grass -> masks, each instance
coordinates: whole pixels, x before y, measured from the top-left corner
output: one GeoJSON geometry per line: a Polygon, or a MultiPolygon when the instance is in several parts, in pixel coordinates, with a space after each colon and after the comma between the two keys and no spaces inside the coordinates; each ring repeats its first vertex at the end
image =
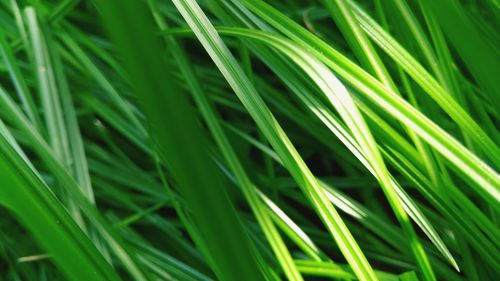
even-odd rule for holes
{"type": "Polygon", "coordinates": [[[499,88],[495,80],[499,75],[499,7],[494,1],[426,0],[413,1],[397,0],[385,1],[339,0],[309,1],[216,0],[130,1],[106,0],[25,1],[12,0],[0,2],[0,279],[11,280],[474,280],[494,280],[500,273],[500,209],[499,88]]]}

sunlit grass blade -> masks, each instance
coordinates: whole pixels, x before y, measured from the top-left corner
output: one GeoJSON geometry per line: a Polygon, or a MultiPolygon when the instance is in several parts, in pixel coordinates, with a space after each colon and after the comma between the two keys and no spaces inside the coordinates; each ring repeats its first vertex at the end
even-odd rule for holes
{"type": "Polygon", "coordinates": [[[414,249],[418,263],[422,266],[422,271],[428,280],[433,280],[434,277],[426,256],[417,239],[414,231],[411,226],[406,212],[394,188],[394,185],[373,139],[368,128],[350,95],[345,88],[325,67],[304,52],[297,48],[281,43],[275,38],[269,36],[264,38],[272,42],[293,60],[303,68],[310,77],[314,80],[337,110],[351,131],[356,141],[361,149],[362,153],[366,155],[366,159],[370,163],[375,175],[380,182],[398,219],[407,233],[410,237],[410,244],[414,249]]]}
{"type": "Polygon", "coordinates": [[[311,173],[287,137],[242,71],[227,48],[222,42],[214,28],[196,3],[192,1],[175,1],[176,6],[179,10],[231,86],[280,157],[289,171],[313,203],[324,223],[336,241],[358,277],[368,280],[376,280],[373,271],[338,214],[330,203],[326,201],[326,197],[311,173]]]}
{"type": "MultiPolygon", "coordinates": [[[[474,183],[472,187],[494,205],[499,206],[496,202],[500,201],[500,176],[490,167],[451,136],[404,100],[386,88],[366,72],[330,46],[275,10],[259,1],[249,2],[245,1],[249,8],[282,32],[301,44],[310,51],[316,53],[317,57],[330,67],[341,77],[385,111],[415,131],[418,135],[447,159],[456,169],[460,170],[459,176],[470,179],[474,183]]],[[[490,157],[497,158],[498,153],[492,153],[490,157]]],[[[499,149],[493,144],[494,152],[499,149]]]]}
{"type": "MultiPolygon", "coordinates": [[[[406,248],[404,239],[399,229],[393,226],[384,218],[378,217],[378,215],[368,209],[361,204],[350,198],[341,192],[337,191],[323,181],[319,181],[322,187],[326,190],[328,198],[338,209],[360,221],[360,223],[384,239],[383,240],[404,252],[406,248]]],[[[457,269],[457,263],[443,242],[433,229],[426,228],[431,224],[424,218],[424,225],[422,227],[430,239],[443,255],[457,269]]],[[[275,153],[263,144],[235,128],[230,129],[241,137],[267,154],[273,159],[282,165],[281,161],[275,153]]],[[[298,236],[306,245],[309,238],[300,238],[304,236],[298,236]]],[[[442,269],[442,265],[437,264],[433,260],[433,265],[438,267],[438,269],[442,269]]],[[[316,248],[310,246],[310,250],[316,248]]]]}
{"type": "MultiPolygon", "coordinates": [[[[167,38],[166,43],[170,46],[173,56],[176,60],[199,107],[201,112],[230,168],[234,174],[244,194],[271,246],[286,275],[289,280],[304,280],[296,268],[292,258],[285,244],[273,223],[263,203],[259,197],[256,186],[251,181],[224,132],[217,119],[219,119],[207,98],[203,92],[201,85],[196,76],[179,44],[172,38],[167,38]]],[[[159,20],[159,24],[162,30],[166,29],[165,23],[159,20]]]]}

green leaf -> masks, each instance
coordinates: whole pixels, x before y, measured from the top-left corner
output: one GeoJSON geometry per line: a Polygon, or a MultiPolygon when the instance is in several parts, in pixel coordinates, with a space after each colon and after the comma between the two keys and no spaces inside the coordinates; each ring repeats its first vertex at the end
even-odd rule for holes
{"type": "Polygon", "coordinates": [[[336,211],[328,201],[323,191],[277,122],[252,85],[218,35],[214,28],[196,3],[192,1],[173,1],[202,44],[250,114],[280,157],[291,174],[314,205],[321,218],[341,249],[357,276],[366,280],[376,280],[372,269],[336,211]]]}
{"type": "Polygon", "coordinates": [[[48,187],[44,184],[39,175],[14,141],[3,122],[0,121],[0,180],[2,188],[0,188],[1,202],[14,212],[40,243],[54,259],[56,263],[71,280],[121,280],[116,273],[86,236],[71,218],[63,206],[48,187]]]}

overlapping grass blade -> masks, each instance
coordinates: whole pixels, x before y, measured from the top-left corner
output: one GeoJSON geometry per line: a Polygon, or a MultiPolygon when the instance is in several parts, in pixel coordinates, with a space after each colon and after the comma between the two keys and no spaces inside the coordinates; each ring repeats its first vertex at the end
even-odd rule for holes
{"type": "MultiPolygon", "coordinates": [[[[214,111],[210,103],[203,92],[201,85],[196,76],[179,44],[172,38],[167,38],[167,43],[171,48],[173,57],[175,57],[180,68],[190,88],[196,102],[216,141],[236,179],[242,189],[244,194],[271,246],[286,275],[289,280],[303,280],[300,274],[296,268],[292,258],[285,244],[273,223],[263,203],[260,199],[256,187],[251,181],[224,132],[218,121],[219,118],[214,111]]],[[[159,21],[160,28],[165,31],[166,27],[164,22],[159,21]]],[[[159,14],[156,14],[158,19],[159,14]]]]}
{"type": "MultiPolygon", "coordinates": [[[[446,91],[415,59],[384,30],[361,9],[355,3],[351,1],[351,5],[364,29],[380,47],[392,57],[433,99],[465,130],[484,151],[497,167],[500,163],[498,157],[499,153],[498,148],[494,142],[458,103],[446,91]]],[[[436,60],[432,54],[430,60],[436,60]]]]}
{"type": "Polygon", "coordinates": [[[367,280],[376,280],[373,271],[338,214],[331,204],[327,201],[324,193],[311,173],[281,128],[237,64],[228,49],[222,42],[214,28],[196,3],[192,1],[174,1],[174,3],[190,26],[224,76],[268,140],[281,158],[288,170],[314,204],[317,211],[339,246],[358,277],[367,280]]]}
{"type": "Polygon", "coordinates": [[[41,244],[52,256],[57,264],[70,279],[75,280],[87,279],[92,280],[120,280],[116,273],[86,236],[70,217],[63,206],[41,179],[15,142],[4,124],[0,120],[0,179],[2,187],[0,191],[2,203],[12,210],[23,222],[41,244]]]}
{"type": "Polygon", "coordinates": [[[216,279],[282,280],[323,279],[434,280],[493,280],[500,272],[499,189],[498,100],[492,80],[499,70],[492,64],[498,56],[498,6],[489,1],[330,0],[316,1],[179,0],[169,1],[25,1],[0,1],[0,204],[0,280],[206,280],[216,279]],[[115,44],[98,19],[107,14],[101,3],[111,3],[109,11],[117,19],[111,34],[122,31],[122,44],[115,44]],[[441,16],[446,9],[452,17],[441,16]],[[200,174],[204,181],[192,180],[200,174]],[[192,44],[194,37],[203,44],[192,44]]]}
{"type": "Polygon", "coordinates": [[[37,129],[41,131],[42,127],[40,119],[35,103],[29,90],[26,82],[15,60],[15,58],[10,46],[7,42],[4,35],[2,30],[0,30],[0,53],[5,63],[8,68],[11,79],[15,87],[19,97],[22,103],[24,112],[37,129]]]}
{"type": "MultiPolygon", "coordinates": [[[[384,217],[380,217],[375,213],[341,192],[334,189],[328,184],[320,180],[319,182],[325,190],[330,201],[339,209],[357,220],[368,229],[375,233],[388,243],[402,252],[406,251],[405,241],[399,229],[391,225],[384,217]]],[[[233,127],[230,127],[233,132],[259,149],[268,155],[273,159],[282,165],[281,161],[276,154],[265,145],[237,129],[233,127]]],[[[433,239],[432,235],[436,235],[435,231],[432,231],[432,234],[428,234],[430,239],[439,250],[454,267],[457,268],[456,262],[450,252],[439,237],[433,239]]],[[[446,267],[439,263],[436,259],[432,259],[433,265],[443,274],[450,278],[456,279],[456,275],[446,269],[446,267]]],[[[308,238],[301,238],[305,236],[297,236],[307,245],[309,245],[308,238]]],[[[431,246],[427,245],[427,251],[432,251],[431,246]]],[[[314,246],[309,249],[315,249],[314,246]]],[[[310,257],[314,258],[315,254],[310,257]]],[[[424,182],[429,183],[425,179],[424,182]]],[[[421,183],[416,186],[421,186],[421,183]]],[[[442,203],[437,203],[438,206],[442,203]]]]}
{"type": "Polygon", "coordinates": [[[144,274],[136,264],[133,256],[124,249],[123,245],[119,239],[110,229],[108,225],[104,221],[81,191],[81,189],[72,177],[68,173],[62,164],[58,162],[58,159],[52,151],[50,147],[23,114],[4,90],[0,86],[0,105],[9,117],[9,121],[25,134],[30,146],[34,148],[39,157],[64,189],[71,197],[91,222],[100,235],[108,244],[110,248],[118,258],[122,261],[126,268],[136,280],[145,280],[144,274]]]}
{"type": "MultiPolygon", "coordinates": [[[[330,46],[316,37],[300,26],[269,6],[260,1],[244,2],[251,10],[285,34],[298,42],[313,53],[347,82],[385,111],[414,130],[418,135],[447,159],[459,171],[458,175],[470,180],[474,189],[495,206],[499,206],[496,202],[500,201],[500,176],[494,170],[442,129],[421,113],[415,109],[404,100],[386,88],[366,72],[330,46]]],[[[493,144],[489,146],[493,148],[492,158],[500,154],[494,152],[499,149],[493,144]]]]}
{"type": "Polygon", "coordinates": [[[468,67],[472,74],[497,108],[500,106],[499,94],[500,90],[495,78],[500,74],[500,68],[496,62],[499,54],[492,45],[481,37],[483,33],[474,26],[464,10],[456,0],[450,1],[432,1],[424,0],[420,3],[429,10],[435,17],[439,24],[446,33],[447,37],[456,49],[468,67]],[[448,16],[446,17],[441,16],[445,10],[448,16]]]}
{"type": "Polygon", "coordinates": [[[176,88],[173,80],[167,71],[167,60],[162,56],[158,42],[154,36],[152,22],[142,5],[129,2],[122,5],[121,13],[117,13],[113,8],[118,2],[104,0],[99,2],[110,32],[116,42],[117,48],[121,51],[125,61],[126,68],[130,73],[131,81],[136,90],[147,116],[160,156],[174,176],[182,194],[188,205],[195,225],[202,234],[201,239],[202,245],[214,271],[218,277],[224,280],[232,280],[238,278],[246,280],[263,280],[264,276],[258,264],[259,259],[243,229],[232,203],[226,194],[224,181],[209,156],[207,149],[208,144],[203,135],[201,129],[190,108],[187,96],[176,88]],[[216,218],[218,224],[213,224],[211,218],[216,218]],[[147,73],[141,70],[146,65],[147,73]],[[208,209],[211,214],[207,214],[208,209]]]}

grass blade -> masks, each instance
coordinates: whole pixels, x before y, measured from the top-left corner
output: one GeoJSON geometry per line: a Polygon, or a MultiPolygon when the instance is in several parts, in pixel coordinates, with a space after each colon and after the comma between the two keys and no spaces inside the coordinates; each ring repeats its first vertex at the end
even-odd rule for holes
{"type": "Polygon", "coordinates": [[[264,134],[282,159],[289,171],[315,205],[324,223],[333,236],[358,277],[365,280],[377,280],[370,266],[338,214],[333,207],[327,200],[323,192],[307,167],[274,118],[258,95],[245,75],[236,63],[226,46],[222,42],[217,33],[197,4],[192,1],[173,1],[181,13],[216,64],[264,134]]]}
{"type": "Polygon", "coordinates": [[[257,263],[258,258],[249,241],[234,210],[234,207],[224,190],[224,182],[208,154],[206,141],[203,136],[201,129],[190,108],[186,95],[175,88],[175,83],[167,71],[167,61],[162,56],[158,42],[154,37],[153,21],[146,17],[147,13],[143,6],[129,2],[123,4],[120,15],[114,9],[116,2],[110,1],[99,1],[108,27],[124,58],[134,86],[138,93],[152,130],[162,158],[175,178],[183,196],[186,200],[196,226],[202,234],[201,239],[207,250],[204,254],[208,255],[213,269],[218,277],[223,280],[233,280],[237,278],[248,280],[263,280],[263,275],[257,263]],[[140,66],[145,64],[149,71],[143,72],[140,66]],[[217,218],[217,224],[213,224],[211,218],[217,218]],[[164,79],[169,79],[171,83],[166,83],[164,79]],[[142,53],[149,49],[147,54],[142,53]]]}

